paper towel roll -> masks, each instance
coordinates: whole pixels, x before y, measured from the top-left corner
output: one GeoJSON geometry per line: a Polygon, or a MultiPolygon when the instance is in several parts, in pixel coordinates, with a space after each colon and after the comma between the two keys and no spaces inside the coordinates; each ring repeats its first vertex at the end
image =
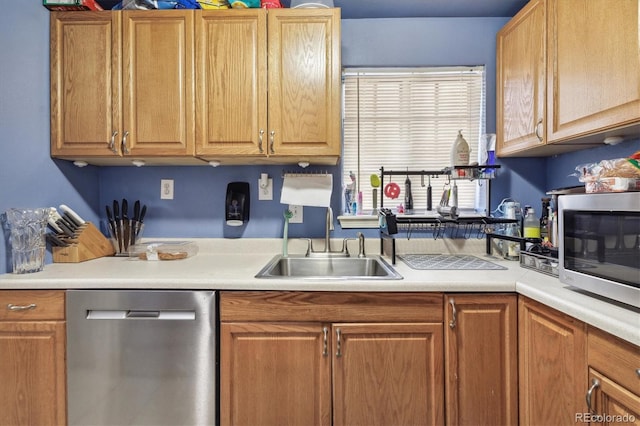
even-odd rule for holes
{"type": "Polygon", "coordinates": [[[284,175],[283,185],[280,202],[283,204],[288,204],[305,206],[326,207],[330,207],[331,196],[333,187],[332,174],[307,175],[303,174],[301,175],[284,175]]]}

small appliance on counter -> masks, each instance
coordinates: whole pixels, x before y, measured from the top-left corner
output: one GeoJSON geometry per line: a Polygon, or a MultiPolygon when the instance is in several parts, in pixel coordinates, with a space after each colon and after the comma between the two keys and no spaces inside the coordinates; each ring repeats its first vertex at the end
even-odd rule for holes
{"type": "Polygon", "coordinates": [[[595,294],[640,308],[640,192],[625,192],[623,193],[601,193],[574,195],[565,195],[559,198],[559,277],[561,282],[595,294]]]}
{"type": "Polygon", "coordinates": [[[249,221],[250,205],[250,194],[249,183],[245,182],[232,182],[228,184],[227,188],[225,204],[225,219],[227,225],[236,227],[244,225],[249,221]]]}

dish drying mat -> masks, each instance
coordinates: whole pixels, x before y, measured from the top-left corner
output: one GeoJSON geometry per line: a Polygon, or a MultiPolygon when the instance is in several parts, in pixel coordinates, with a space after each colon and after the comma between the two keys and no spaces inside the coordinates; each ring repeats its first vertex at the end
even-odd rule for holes
{"type": "Polygon", "coordinates": [[[472,255],[457,255],[435,254],[406,254],[397,256],[401,259],[410,267],[417,270],[505,270],[507,268],[485,260],[472,255]]]}

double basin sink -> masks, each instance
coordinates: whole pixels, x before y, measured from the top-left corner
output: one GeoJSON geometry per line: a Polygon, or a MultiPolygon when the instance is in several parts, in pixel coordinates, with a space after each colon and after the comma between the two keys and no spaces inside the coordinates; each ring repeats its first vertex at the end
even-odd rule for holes
{"type": "Polygon", "coordinates": [[[370,257],[321,257],[287,256],[277,255],[257,274],[255,278],[299,279],[342,280],[398,280],[403,278],[385,260],[378,256],[370,257]]]}

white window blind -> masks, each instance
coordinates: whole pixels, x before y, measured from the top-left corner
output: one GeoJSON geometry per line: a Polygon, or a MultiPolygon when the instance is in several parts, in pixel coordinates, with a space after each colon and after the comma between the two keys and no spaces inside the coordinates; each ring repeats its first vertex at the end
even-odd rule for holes
{"type": "MultiPolygon", "coordinates": [[[[471,162],[477,161],[480,136],[484,133],[485,113],[485,89],[484,66],[473,67],[368,69],[354,68],[345,69],[343,73],[343,115],[344,149],[342,165],[344,184],[352,183],[349,175],[351,171],[356,175],[358,190],[363,192],[363,211],[373,208],[370,181],[370,174],[379,174],[381,168],[394,171],[413,170],[440,170],[450,165],[450,151],[460,129],[471,148],[471,162]]],[[[483,209],[486,196],[486,184],[482,181],[459,180],[458,185],[459,207],[483,209]]],[[[421,187],[420,176],[410,176],[415,209],[426,209],[426,189],[421,187]]],[[[404,186],[405,176],[385,176],[385,183],[393,181],[399,184],[403,191],[398,199],[384,201],[385,207],[396,207],[404,198],[404,186]]],[[[438,205],[446,178],[432,179],[434,209],[438,205]]],[[[384,188],[379,188],[379,199],[384,188]]]]}

